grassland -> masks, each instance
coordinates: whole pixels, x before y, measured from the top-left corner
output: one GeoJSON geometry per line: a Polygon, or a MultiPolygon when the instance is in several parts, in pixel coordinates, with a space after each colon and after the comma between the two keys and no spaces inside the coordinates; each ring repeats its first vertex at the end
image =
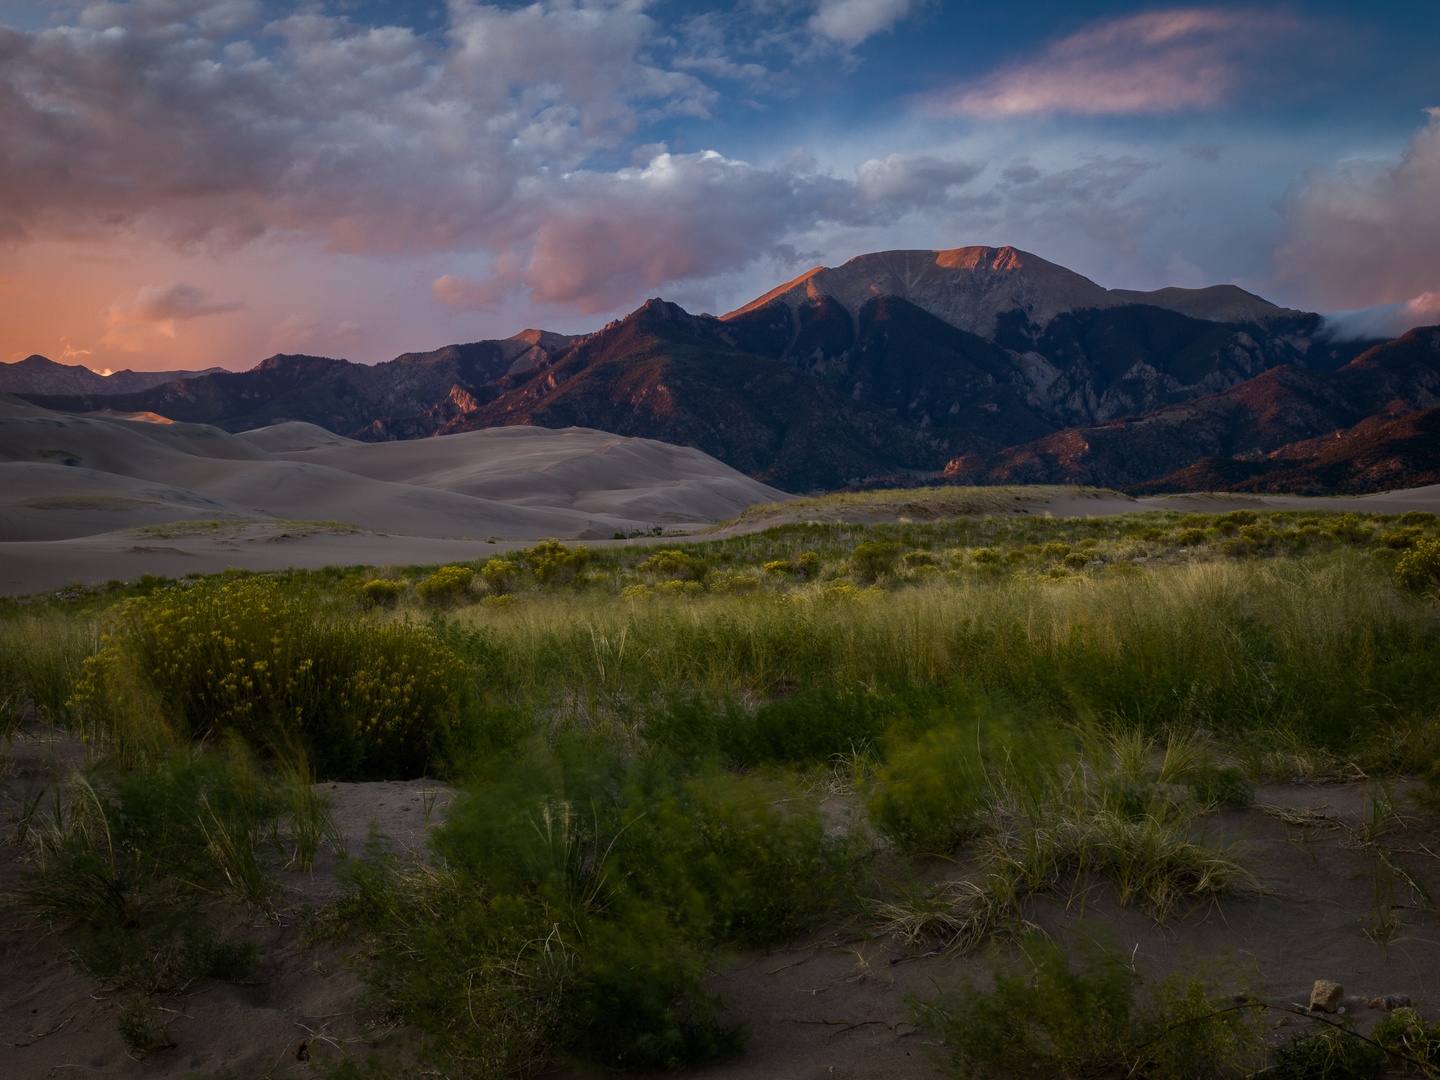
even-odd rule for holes
{"type": "MultiPolygon", "coordinates": [[[[977,515],[1010,491],[891,523],[830,520],[903,503],[907,493],[848,496],[802,508],[807,521],[722,539],[588,549],[549,542],[470,566],[349,569],[124,583],[0,604],[0,715],[10,732],[38,720],[85,737],[92,763],[27,804],[14,834],[28,867],[9,913],[51,927],[94,980],[135,996],[128,1029],[143,1053],[147,996],[201,977],[236,977],[248,957],[224,932],[224,910],[273,904],[272,863],[309,861],[331,831],[313,781],[440,777],[463,792],[422,859],[373,851],[349,862],[347,897],[314,916],[312,933],[357,949],[375,1007],[415,1035],[392,1065],[470,1076],[526,1075],[561,1060],[629,1070],[694,1065],[740,1045],[705,976],[717,956],[841,924],[954,951],[1026,936],[1025,901],[1098,877],[1154,921],[1254,886],[1242,854],[1205,838],[1204,819],[1272,778],[1419,777],[1421,791],[1440,792],[1440,528],[1432,514],[1154,513],[1075,519],[977,515]],[[932,866],[940,856],[964,871],[897,887],[896,866],[932,866]]],[[[1264,1066],[1253,1024],[1225,1002],[1235,985],[1163,979],[1138,997],[1107,955],[1060,957],[1030,942],[1027,974],[996,974],[995,989],[916,1004],[926,1023],[968,1047],[945,1066],[958,1074],[1077,1074],[1121,1067],[1131,1075],[1170,1076],[1181,1046],[1212,1048],[1206,1075],[1240,1075],[1264,1066]],[[1113,1002],[1092,1043],[1035,1027],[1013,1046],[1000,1040],[1001,1019],[1038,995],[1080,1028],[1095,1000],[1113,1002]]],[[[1394,1046],[1440,1045],[1419,1018],[1391,1024],[1394,1046]]],[[[1341,1053],[1320,1035],[1286,1057],[1341,1053]]]]}

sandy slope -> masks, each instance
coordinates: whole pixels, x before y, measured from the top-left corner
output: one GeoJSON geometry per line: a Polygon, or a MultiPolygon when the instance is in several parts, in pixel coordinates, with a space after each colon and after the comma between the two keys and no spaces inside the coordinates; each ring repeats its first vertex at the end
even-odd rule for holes
{"type": "Polygon", "coordinates": [[[0,394],[0,590],[14,592],[149,573],[173,574],[238,565],[258,569],[289,565],[422,562],[475,557],[487,537],[518,541],[547,537],[594,539],[677,524],[709,525],[751,505],[789,497],[693,449],[581,429],[506,428],[403,443],[357,444],[310,424],[288,423],[237,436],[208,425],[141,422],[102,416],[53,413],[0,394]],[[141,527],[183,521],[223,521],[228,528],[176,534],[160,545],[141,527]],[[340,522],[360,530],[296,530],[294,521],[340,522]]]}

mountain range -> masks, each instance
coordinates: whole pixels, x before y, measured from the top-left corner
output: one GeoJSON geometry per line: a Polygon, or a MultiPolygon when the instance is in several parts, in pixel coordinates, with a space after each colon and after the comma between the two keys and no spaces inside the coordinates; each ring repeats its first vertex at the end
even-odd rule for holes
{"type": "Polygon", "coordinates": [[[658,298],[589,335],[569,336],[530,329],[509,339],[453,345],[370,366],[317,356],[277,355],[244,372],[209,371],[122,393],[16,387],[28,401],[62,411],[149,412],[238,432],[288,420],[306,421],[362,441],[406,439],[510,425],[580,426],[696,447],[747,474],[795,492],[872,482],[1082,482],[1129,488],[1249,485],[1258,490],[1337,490],[1397,486],[1440,465],[1421,411],[1440,406],[1440,348],[1421,330],[1390,343],[1334,340],[1318,314],[1282,308],[1232,285],[1144,292],[1106,289],[1081,275],[1015,248],[968,247],[945,251],[892,251],[859,256],[836,268],[819,267],[720,317],[697,315],[658,298]],[[1348,446],[1371,464],[1341,468],[1348,446]]]}

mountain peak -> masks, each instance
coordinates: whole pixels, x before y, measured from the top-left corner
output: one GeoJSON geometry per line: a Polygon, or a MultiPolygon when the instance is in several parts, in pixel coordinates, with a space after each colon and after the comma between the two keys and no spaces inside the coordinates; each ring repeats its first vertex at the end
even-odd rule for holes
{"type": "Polygon", "coordinates": [[[1112,298],[1107,290],[1079,274],[1013,247],[972,246],[946,250],[892,250],[856,256],[837,268],[817,267],[723,317],[728,320],[772,303],[783,303],[794,309],[807,301],[830,295],[854,316],[867,300],[880,296],[897,296],[959,328],[986,338],[993,337],[999,314],[1019,308],[1034,322],[1043,326],[1061,312],[1077,308],[1113,306],[1124,301],[1112,298]]]}
{"type": "Polygon", "coordinates": [[[1205,321],[1262,323],[1302,314],[1273,304],[1231,284],[1198,289],[1169,287],[1147,292],[1107,289],[1078,273],[1012,246],[970,246],[945,250],[893,250],[860,255],[835,268],[816,267],[724,316],[727,321],[771,304],[783,304],[794,310],[804,303],[830,296],[854,316],[868,299],[881,296],[897,296],[960,329],[993,340],[1000,315],[1019,310],[1034,324],[1042,327],[1063,312],[1141,304],[1159,307],[1205,321]]]}

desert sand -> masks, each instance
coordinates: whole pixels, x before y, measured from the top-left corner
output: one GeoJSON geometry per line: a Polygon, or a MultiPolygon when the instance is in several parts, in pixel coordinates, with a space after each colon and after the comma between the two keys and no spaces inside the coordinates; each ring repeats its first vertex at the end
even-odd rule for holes
{"type": "Polygon", "coordinates": [[[259,570],[295,566],[428,563],[473,559],[504,545],[547,537],[592,540],[637,532],[707,527],[752,505],[790,498],[696,450],[585,429],[501,428],[403,443],[359,444],[309,424],[287,423],[237,436],[211,426],[55,413],[0,395],[0,593],[19,593],[154,574],[167,576],[237,567],[259,570]]]}

